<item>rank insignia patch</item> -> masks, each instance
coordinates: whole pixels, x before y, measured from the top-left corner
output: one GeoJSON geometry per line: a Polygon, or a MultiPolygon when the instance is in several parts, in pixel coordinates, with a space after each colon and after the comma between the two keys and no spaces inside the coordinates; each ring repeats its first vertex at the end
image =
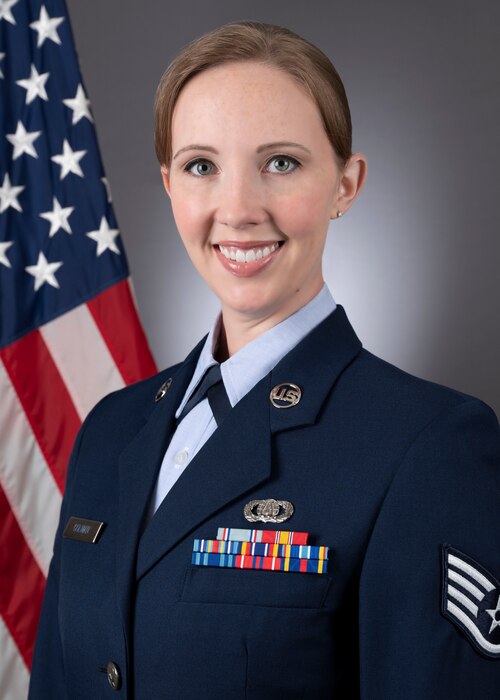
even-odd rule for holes
{"type": "Polygon", "coordinates": [[[490,573],[468,556],[448,546],[443,546],[443,581],[442,614],[459,628],[480,653],[491,658],[500,658],[500,582],[490,573]]]}

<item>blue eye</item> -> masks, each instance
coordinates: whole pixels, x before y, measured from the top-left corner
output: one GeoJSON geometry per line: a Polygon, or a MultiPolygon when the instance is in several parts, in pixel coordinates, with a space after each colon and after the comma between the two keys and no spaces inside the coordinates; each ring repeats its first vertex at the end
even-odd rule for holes
{"type": "Polygon", "coordinates": [[[193,175],[202,177],[213,174],[215,166],[208,160],[201,158],[199,158],[189,162],[185,167],[185,170],[193,175]]]}
{"type": "Polygon", "coordinates": [[[288,156],[280,155],[272,158],[267,164],[267,170],[272,173],[281,174],[287,174],[292,172],[298,167],[300,167],[300,163],[295,158],[288,156]]]}

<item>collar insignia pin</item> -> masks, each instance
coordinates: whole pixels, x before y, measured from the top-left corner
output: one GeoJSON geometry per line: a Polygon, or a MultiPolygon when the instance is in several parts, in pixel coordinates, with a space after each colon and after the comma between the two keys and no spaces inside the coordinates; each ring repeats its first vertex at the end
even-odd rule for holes
{"type": "Polygon", "coordinates": [[[246,504],[244,508],[244,516],[250,522],[266,522],[280,523],[290,518],[294,512],[294,507],[291,502],[287,501],[271,499],[266,499],[262,500],[253,500],[246,504]]]}
{"type": "Polygon", "coordinates": [[[273,406],[279,409],[288,408],[292,407],[298,404],[301,399],[302,393],[300,387],[292,383],[283,383],[275,386],[270,393],[270,400],[273,406]]]}
{"type": "Polygon", "coordinates": [[[155,396],[155,402],[157,402],[161,400],[165,395],[170,387],[172,383],[172,378],[168,378],[160,387],[157,392],[155,396]]]}

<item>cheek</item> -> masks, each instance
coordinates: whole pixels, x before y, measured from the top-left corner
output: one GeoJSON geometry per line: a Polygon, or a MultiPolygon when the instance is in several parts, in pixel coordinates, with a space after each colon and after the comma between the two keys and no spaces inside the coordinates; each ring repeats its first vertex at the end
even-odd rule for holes
{"type": "Polygon", "coordinates": [[[188,197],[172,197],[172,211],[179,232],[186,245],[197,238],[196,233],[200,234],[200,225],[202,218],[202,214],[200,210],[192,200],[188,197]]]}
{"type": "Polygon", "coordinates": [[[295,237],[309,236],[314,232],[322,233],[326,230],[329,221],[330,205],[330,199],[321,188],[317,188],[289,197],[284,198],[280,207],[280,214],[278,224],[280,229],[287,235],[295,237]]]}

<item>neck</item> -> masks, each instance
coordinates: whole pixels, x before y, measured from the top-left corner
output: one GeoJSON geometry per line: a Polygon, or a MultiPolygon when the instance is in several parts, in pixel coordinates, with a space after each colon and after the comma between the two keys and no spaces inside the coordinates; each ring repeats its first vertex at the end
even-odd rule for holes
{"type": "Polygon", "coordinates": [[[215,354],[215,358],[218,362],[222,362],[236,353],[249,343],[268,330],[284,320],[303,307],[317,295],[323,286],[323,279],[320,284],[304,299],[299,294],[292,304],[288,304],[278,310],[272,310],[265,314],[254,315],[242,313],[226,308],[222,308],[222,319],[219,338],[215,354]]]}

